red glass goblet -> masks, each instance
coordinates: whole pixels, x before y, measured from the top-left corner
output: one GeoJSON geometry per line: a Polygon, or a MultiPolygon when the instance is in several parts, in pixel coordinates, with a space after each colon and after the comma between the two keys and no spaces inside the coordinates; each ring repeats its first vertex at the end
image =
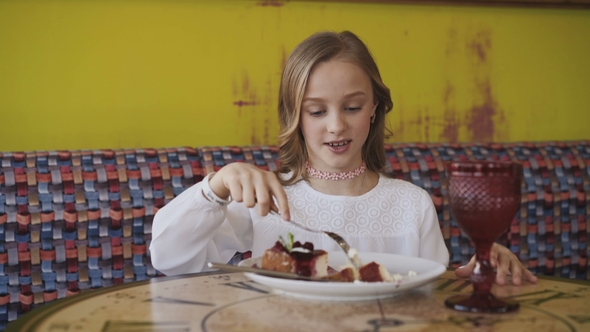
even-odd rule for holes
{"type": "Polygon", "coordinates": [[[521,198],[522,165],[511,162],[487,161],[460,161],[450,163],[447,169],[449,185],[448,191],[451,211],[457,222],[463,231],[471,240],[475,247],[476,260],[475,267],[471,275],[473,290],[472,295],[458,295],[448,298],[445,302],[446,306],[460,311],[498,313],[513,311],[519,309],[519,303],[515,301],[497,298],[490,292],[495,279],[495,274],[490,264],[490,252],[493,244],[509,227],[520,206],[521,198]]]}

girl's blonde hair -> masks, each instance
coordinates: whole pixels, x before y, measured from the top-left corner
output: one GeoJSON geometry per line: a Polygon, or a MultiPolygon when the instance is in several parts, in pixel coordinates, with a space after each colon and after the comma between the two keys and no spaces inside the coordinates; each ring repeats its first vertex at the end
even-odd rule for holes
{"type": "Polygon", "coordinates": [[[378,103],[375,114],[375,119],[371,126],[368,137],[362,148],[362,157],[368,169],[375,172],[380,172],[385,165],[386,159],[384,148],[384,143],[386,136],[392,134],[385,126],[385,116],[393,107],[389,89],[382,81],[377,65],[365,44],[353,32],[345,31],[339,33],[326,31],[317,33],[309,37],[299,44],[291,53],[285,64],[282,76],[279,94],[279,121],[280,125],[279,142],[279,173],[292,173],[290,177],[283,179],[279,177],[284,185],[292,184],[302,177],[305,171],[305,163],[308,157],[308,153],[300,127],[300,120],[301,106],[309,74],[316,64],[334,59],[342,59],[360,66],[370,78],[374,94],[374,101],[378,103]]]}

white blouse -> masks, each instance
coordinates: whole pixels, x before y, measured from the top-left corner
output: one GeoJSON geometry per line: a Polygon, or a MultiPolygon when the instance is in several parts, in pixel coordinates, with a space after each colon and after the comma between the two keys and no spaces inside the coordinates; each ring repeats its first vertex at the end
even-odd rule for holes
{"type": "MultiPolygon", "coordinates": [[[[304,180],[284,188],[288,198],[292,220],[309,228],[335,232],[343,237],[351,247],[361,252],[391,253],[430,259],[448,265],[449,255],[442,236],[434,206],[428,193],[421,188],[409,182],[380,176],[378,183],[372,190],[361,196],[341,196],[329,195],[316,191],[304,180]]],[[[256,207],[248,209],[241,203],[233,202],[223,207],[206,199],[202,193],[203,182],[199,182],[186,190],[157,212],[154,218],[150,250],[153,267],[168,276],[209,270],[207,262],[228,262],[236,252],[252,251],[253,257],[261,256],[265,250],[273,246],[280,236],[286,239],[289,232],[293,233],[296,241],[313,243],[316,249],[322,249],[331,252],[341,250],[335,241],[324,235],[305,231],[291,225],[275,214],[260,217],[256,207]]]]}

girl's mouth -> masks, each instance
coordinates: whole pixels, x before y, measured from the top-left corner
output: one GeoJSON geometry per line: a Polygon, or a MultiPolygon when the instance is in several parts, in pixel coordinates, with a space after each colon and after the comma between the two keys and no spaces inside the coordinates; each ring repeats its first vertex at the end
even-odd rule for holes
{"type": "Polygon", "coordinates": [[[349,150],[351,141],[353,140],[340,140],[342,141],[337,141],[325,143],[325,144],[332,153],[341,154],[342,154],[349,150]]]}
{"type": "Polygon", "coordinates": [[[325,143],[331,147],[342,147],[348,144],[350,141],[346,140],[348,141],[332,142],[325,143]]]}

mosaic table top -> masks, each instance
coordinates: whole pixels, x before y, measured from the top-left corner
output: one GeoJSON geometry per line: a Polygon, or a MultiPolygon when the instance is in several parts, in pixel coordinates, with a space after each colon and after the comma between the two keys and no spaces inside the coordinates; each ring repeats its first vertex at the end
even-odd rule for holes
{"type": "Polygon", "coordinates": [[[428,285],[386,299],[345,302],[306,300],[273,293],[270,289],[249,280],[241,273],[211,273],[159,278],[89,291],[72,297],[61,299],[27,313],[8,326],[6,331],[50,331],[54,332],[91,331],[278,331],[401,331],[455,331],[459,330],[480,331],[590,331],[590,282],[541,276],[537,284],[494,286],[493,294],[502,297],[510,297],[519,301],[521,306],[517,312],[506,314],[479,314],[458,312],[445,307],[444,300],[455,294],[472,292],[470,280],[457,278],[453,271],[448,271],[428,285]]]}

